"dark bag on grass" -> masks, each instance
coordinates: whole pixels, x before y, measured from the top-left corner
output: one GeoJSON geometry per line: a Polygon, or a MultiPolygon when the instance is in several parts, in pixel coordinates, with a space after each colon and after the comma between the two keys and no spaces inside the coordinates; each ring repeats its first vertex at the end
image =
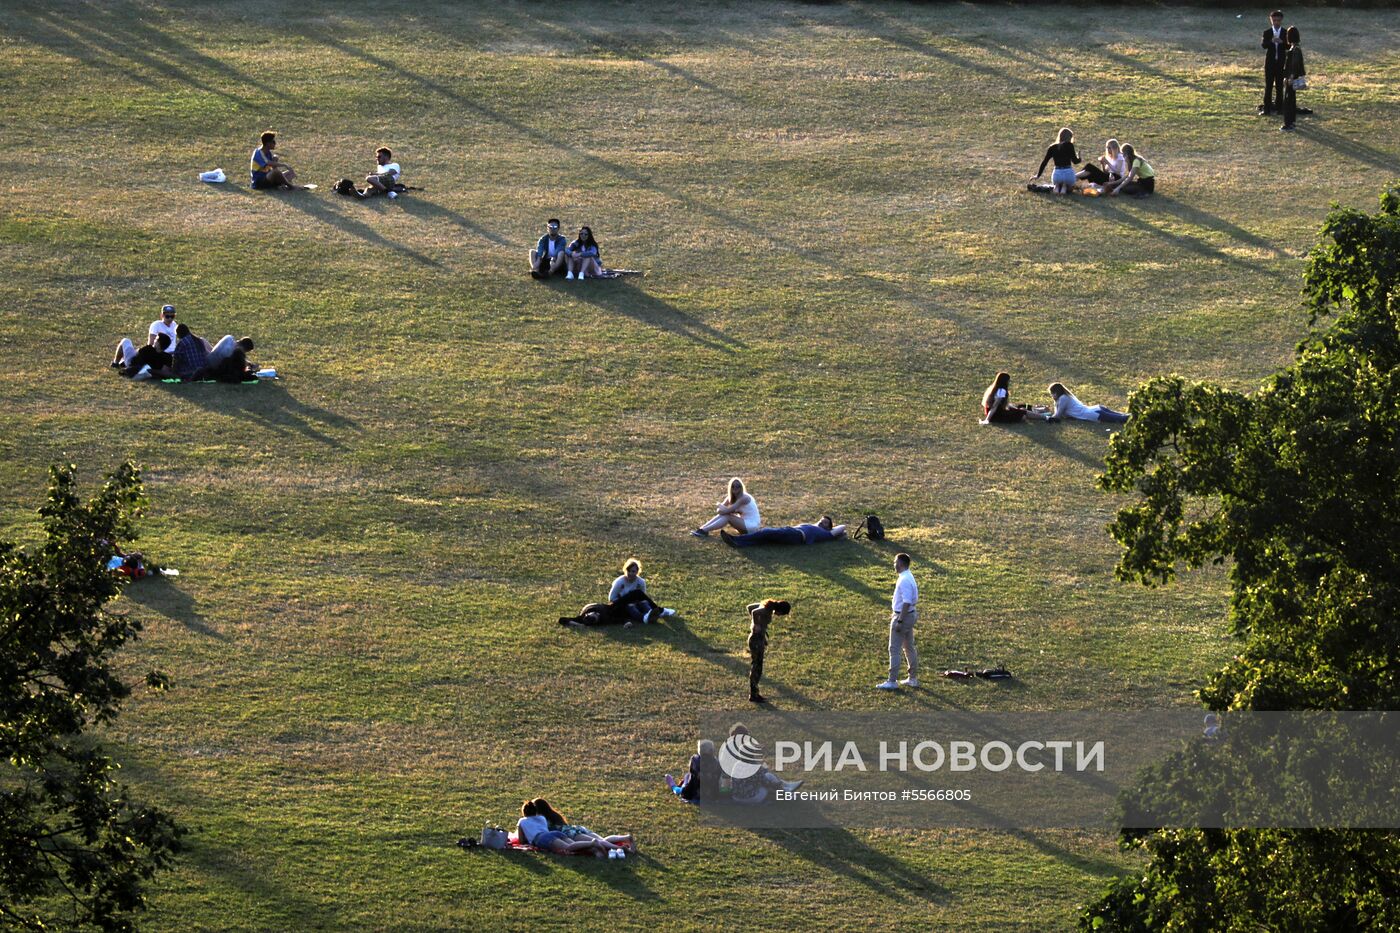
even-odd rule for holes
{"type": "Polygon", "coordinates": [[[874,514],[870,514],[859,524],[855,532],[850,536],[854,539],[859,538],[863,534],[871,540],[876,541],[885,539],[885,530],[878,516],[874,514]]]}
{"type": "Polygon", "coordinates": [[[333,185],[334,192],[340,195],[349,196],[357,196],[357,192],[353,181],[348,178],[342,178],[333,185]]]}
{"type": "Polygon", "coordinates": [[[995,668],[981,670],[976,672],[977,678],[992,680],[1001,680],[1012,679],[1013,675],[1002,664],[995,668]]]}

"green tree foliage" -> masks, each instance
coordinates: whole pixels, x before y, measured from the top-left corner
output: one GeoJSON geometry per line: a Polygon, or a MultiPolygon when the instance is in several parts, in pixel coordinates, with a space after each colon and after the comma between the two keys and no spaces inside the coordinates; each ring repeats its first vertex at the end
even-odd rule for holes
{"type": "MultiPolygon", "coordinates": [[[[1132,420],[1112,442],[1101,487],[1137,497],[1109,526],[1123,550],[1118,577],[1154,586],[1171,582],[1178,568],[1230,561],[1230,626],[1241,649],[1198,693],[1215,710],[1400,709],[1400,380],[1400,186],[1384,191],[1379,213],[1334,208],[1306,265],[1304,293],[1314,330],[1297,348],[1295,360],[1250,396],[1219,386],[1165,376],[1147,383],[1131,395],[1132,420]]],[[[1150,858],[1141,876],[1120,879],[1080,917],[1083,928],[1104,930],[1281,930],[1400,929],[1400,837],[1396,833],[1340,830],[1170,830],[1124,832],[1123,846],[1144,850],[1150,858]]]]}
{"type": "MultiPolygon", "coordinates": [[[[124,578],[105,570],[112,544],[131,540],[143,493],[139,472],[129,462],[111,474],[96,495],[84,503],[77,492],[73,467],[52,467],[47,501],[41,510],[46,540],[35,551],[0,541],[0,922],[29,929],[74,928],[131,929],[133,914],[144,907],[144,884],[178,852],[183,831],[167,814],[129,799],[127,788],[115,780],[116,765],[86,733],[115,718],[131,690],[110,667],[114,653],[140,632],[139,623],[104,608],[118,593],[124,578]]],[[[147,682],[160,687],[164,681],[153,673],[147,682]]]]}

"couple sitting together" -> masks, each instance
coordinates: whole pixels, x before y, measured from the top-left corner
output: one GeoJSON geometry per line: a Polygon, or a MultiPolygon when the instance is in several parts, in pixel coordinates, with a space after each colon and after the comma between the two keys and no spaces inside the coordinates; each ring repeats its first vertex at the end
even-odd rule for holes
{"type": "Polygon", "coordinates": [[[1083,183],[1082,193],[1095,194],[1148,196],[1155,190],[1155,170],[1130,144],[1120,146],[1117,139],[1107,139],[1104,154],[1094,163],[1089,163],[1081,170],[1076,171],[1074,166],[1083,162],[1073,142],[1073,133],[1068,127],[1059,131],[1057,142],[1049,146],[1034,178],[1040,180],[1047,164],[1054,163],[1051,180],[1055,194],[1071,194],[1083,183]]]}
{"type": "Polygon", "coordinates": [[[248,362],[247,355],[255,346],[249,337],[236,339],[228,334],[214,344],[195,334],[183,323],[176,323],[176,311],[172,305],[164,305],[160,318],[149,324],[147,345],[137,348],[129,338],[123,338],[117,347],[111,365],[125,376],[139,380],[155,378],[178,378],[184,381],[213,380],[223,382],[257,381],[258,366],[248,362]]]}
{"type": "Polygon", "coordinates": [[[846,537],[846,525],[834,525],[830,516],[822,515],[816,523],[806,523],[795,526],[762,527],[758,506],[753,496],[746,491],[743,481],[736,477],[729,481],[727,496],[717,504],[716,516],[691,532],[692,536],[705,537],[717,529],[724,542],[734,547],[745,547],[768,544],[796,545],[821,543],[846,537]]]}
{"type": "Polygon", "coordinates": [[[606,603],[592,603],[584,607],[576,617],[559,617],[559,625],[593,626],[621,624],[628,629],[638,622],[649,624],[661,618],[668,618],[677,614],[674,609],[661,607],[650,598],[645,580],[640,575],[641,566],[638,560],[630,559],[624,564],[623,573],[613,581],[606,603]]]}
{"type": "Polygon", "coordinates": [[[1129,420],[1129,415],[1101,405],[1088,406],[1083,403],[1060,382],[1052,383],[1048,388],[1054,407],[1017,405],[1011,403],[1009,397],[1010,375],[1006,372],[999,372],[985,392],[982,400],[983,418],[980,423],[1020,423],[1026,421],[1056,422],[1065,419],[1107,423],[1122,423],[1129,420]]]}
{"type": "Polygon", "coordinates": [[[541,237],[529,254],[532,278],[543,279],[562,274],[568,280],[605,277],[600,258],[600,248],[588,226],[581,227],[576,240],[569,242],[559,232],[560,222],[556,217],[547,220],[547,233],[541,237]]]}
{"type": "Polygon", "coordinates": [[[591,853],[600,858],[625,858],[627,852],[637,853],[636,841],[632,834],[601,836],[583,826],[572,825],[542,797],[523,802],[515,836],[517,843],[562,855],[591,853]]]}
{"type": "MultiPolygon", "coordinates": [[[[704,739],[698,742],[697,753],[690,760],[688,772],[678,781],[670,774],[665,775],[665,782],[670,791],[685,801],[693,803],[712,803],[721,799],[725,780],[730,780],[729,797],[730,802],[749,805],[765,803],[776,788],[794,792],[803,784],[802,780],[786,781],[760,764],[752,774],[728,779],[724,775],[712,740],[704,739]]],[[[761,751],[762,747],[743,724],[736,723],[730,730],[729,740],[748,751],[757,750],[761,751]]]]}

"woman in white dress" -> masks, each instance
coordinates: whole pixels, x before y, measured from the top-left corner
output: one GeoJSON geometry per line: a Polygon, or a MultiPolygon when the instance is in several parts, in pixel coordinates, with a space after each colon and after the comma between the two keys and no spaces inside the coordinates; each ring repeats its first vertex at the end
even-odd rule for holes
{"type": "Polygon", "coordinates": [[[715,517],[690,533],[694,536],[701,537],[707,536],[713,531],[727,527],[735,529],[739,534],[746,534],[762,527],[758,506],[755,499],[746,490],[741,478],[730,479],[727,497],[718,503],[715,517]]]}

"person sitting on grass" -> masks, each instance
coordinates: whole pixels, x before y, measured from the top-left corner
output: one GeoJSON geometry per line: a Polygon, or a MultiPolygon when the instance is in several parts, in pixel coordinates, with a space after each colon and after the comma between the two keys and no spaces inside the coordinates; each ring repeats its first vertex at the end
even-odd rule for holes
{"type": "Polygon", "coordinates": [[[250,162],[251,187],[256,190],[305,190],[304,186],[295,183],[296,175],[290,166],[280,161],[275,152],[276,138],[275,132],[268,130],[261,134],[259,147],[253,151],[250,162]]]}
{"type": "Polygon", "coordinates": [[[746,491],[743,481],[736,477],[730,480],[727,497],[718,503],[715,517],[691,532],[691,536],[702,537],[708,536],[710,532],[729,526],[742,535],[757,530],[762,527],[758,506],[755,499],[746,491]]]}
{"type": "Polygon", "coordinates": [[[529,253],[532,278],[542,279],[561,274],[566,271],[566,254],[568,246],[566,238],[559,233],[560,221],[556,218],[550,218],[547,222],[547,233],[541,236],[536,245],[529,253]]]}
{"type": "Polygon", "coordinates": [[[1120,181],[1126,173],[1125,162],[1118,139],[1111,138],[1106,141],[1104,153],[1097,159],[1097,163],[1086,163],[1085,167],[1077,173],[1077,178],[1100,186],[1120,181]]]}
{"type": "Polygon", "coordinates": [[[1103,405],[1086,406],[1061,383],[1057,382],[1052,384],[1047,388],[1054,402],[1054,411],[1052,417],[1057,420],[1066,419],[1110,423],[1123,423],[1129,420],[1129,415],[1109,408],[1103,405]]]}
{"type": "Polygon", "coordinates": [[[1127,170],[1121,181],[1115,184],[1104,186],[1109,194],[1115,196],[1123,194],[1145,197],[1152,194],[1155,189],[1155,170],[1142,156],[1138,155],[1131,144],[1124,144],[1122,150],[1127,170]]]}
{"type": "Polygon", "coordinates": [[[713,802],[719,799],[722,771],[717,757],[714,743],[708,739],[702,739],[697,744],[697,753],[690,759],[688,771],[681,781],[677,782],[671,774],[665,774],[665,780],[668,788],[683,800],[693,803],[713,802]]]}
{"type": "Polygon", "coordinates": [[[172,368],[175,376],[185,381],[193,381],[200,378],[207,366],[209,353],[212,348],[207,340],[194,334],[183,322],[177,326],[178,341],[173,356],[172,368]]]}
{"type": "Polygon", "coordinates": [[[1082,161],[1073,143],[1073,133],[1068,127],[1059,130],[1058,141],[1049,146],[1034,178],[1041,179],[1045,166],[1053,160],[1054,167],[1051,180],[1056,194],[1068,194],[1072,192],[1078,180],[1074,166],[1082,161]]]}
{"type": "Polygon", "coordinates": [[[577,239],[568,245],[566,258],[569,270],[564,278],[582,280],[589,275],[596,277],[601,275],[602,269],[600,262],[600,249],[589,226],[582,226],[577,239]]]}
{"type": "Polygon", "coordinates": [[[731,546],[739,548],[765,544],[788,545],[799,545],[821,543],[846,537],[846,524],[834,525],[830,516],[822,515],[816,523],[806,523],[795,526],[765,527],[746,534],[735,535],[723,530],[719,531],[721,538],[731,546]]]}
{"type": "MultiPolygon", "coordinates": [[[[120,371],[122,375],[139,380],[169,376],[172,372],[173,357],[170,351],[171,339],[167,334],[161,333],[154,336],[155,343],[135,350],[126,364],[120,371]]],[[[119,354],[124,352],[125,346],[119,346],[118,350],[119,354]]]]}
{"type": "Polygon", "coordinates": [[[365,187],[360,194],[361,198],[383,194],[392,199],[397,197],[396,186],[400,184],[401,168],[399,164],[392,161],[392,151],[386,147],[379,147],[374,154],[378,168],[365,178],[365,187]]]}
{"type": "Polygon", "coordinates": [[[1029,420],[1049,420],[1049,408],[1012,405],[1009,399],[1009,389],[1010,377],[1008,372],[998,372],[982,398],[983,418],[980,423],[984,425],[992,423],[1019,423],[1029,420]]]}
{"type": "Polygon", "coordinates": [[[675,610],[661,607],[648,596],[646,580],[640,576],[641,565],[637,559],[630,559],[624,564],[623,573],[613,581],[608,596],[608,603],[616,615],[627,617],[625,626],[630,627],[634,622],[651,623],[660,618],[667,618],[675,615],[675,610]]]}
{"type": "MultiPolygon", "coordinates": [[[[536,798],[532,801],[535,806],[537,815],[545,816],[549,830],[562,833],[571,840],[588,839],[600,845],[605,851],[624,850],[636,851],[636,840],[632,834],[602,836],[581,825],[573,825],[544,798],[536,798]]],[[[616,857],[622,857],[621,853],[616,857]]]]}
{"type": "MultiPolygon", "coordinates": [[[[743,777],[732,777],[730,798],[733,803],[755,805],[766,802],[769,798],[770,792],[780,788],[787,791],[794,791],[803,784],[803,780],[785,781],[764,766],[759,766],[757,772],[743,777]]],[[[730,728],[729,741],[741,744],[747,744],[750,748],[757,747],[761,752],[762,746],[752,736],[747,727],[741,723],[736,723],[730,728]]]]}

